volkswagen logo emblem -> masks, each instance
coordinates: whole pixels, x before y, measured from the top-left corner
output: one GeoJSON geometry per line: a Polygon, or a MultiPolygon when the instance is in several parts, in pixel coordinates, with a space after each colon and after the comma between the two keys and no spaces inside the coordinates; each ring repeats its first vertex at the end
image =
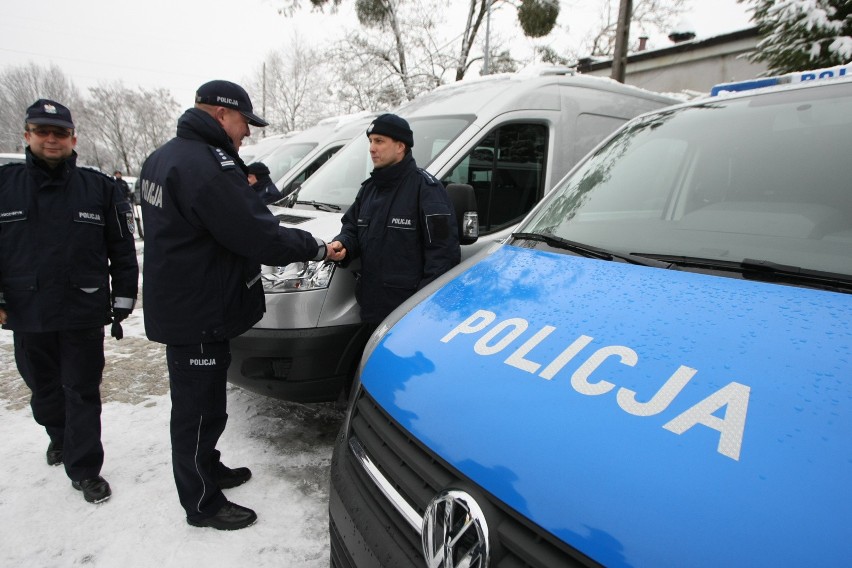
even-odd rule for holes
{"type": "Polygon", "coordinates": [[[488,529],[483,512],[472,496],[462,490],[445,490],[430,501],[423,516],[422,527],[422,546],[427,568],[487,568],[490,561],[490,550],[488,529]]]}

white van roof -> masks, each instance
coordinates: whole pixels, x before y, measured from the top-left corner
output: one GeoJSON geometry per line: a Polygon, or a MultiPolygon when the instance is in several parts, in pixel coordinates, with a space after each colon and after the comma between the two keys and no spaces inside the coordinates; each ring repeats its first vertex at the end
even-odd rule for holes
{"type": "Polygon", "coordinates": [[[516,73],[505,73],[472,78],[441,86],[400,106],[396,112],[407,118],[440,114],[470,114],[494,116],[506,111],[525,109],[559,109],[561,102],[552,92],[541,91],[542,87],[550,84],[590,88],[624,94],[668,104],[673,102],[672,97],[621,83],[608,78],[577,74],[569,68],[556,66],[538,66],[516,73]]]}

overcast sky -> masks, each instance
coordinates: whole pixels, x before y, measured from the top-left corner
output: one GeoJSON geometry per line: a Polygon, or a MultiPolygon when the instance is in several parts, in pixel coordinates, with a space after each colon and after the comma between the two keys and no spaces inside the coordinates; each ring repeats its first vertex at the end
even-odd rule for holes
{"type": "MultiPolygon", "coordinates": [[[[45,66],[55,63],[82,89],[119,79],[127,86],[164,87],[169,89],[182,108],[190,106],[197,86],[213,78],[243,82],[260,65],[268,52],[286,47],[296,30],[304,41],[340,37],[347,26],[354,26],[355,22],[350,9],[334,16],[303,11],[294,19],[276,13],[281,0],[147,0],[143,2],[124,2],[113,0],[42,0],[36,3],[17,1],[4,3],[0,25],[0,69],[31,62],[45,66]]],[[[707,37],[751,26],[744,6],[733,0],[690,0],[691,11],[685,17],[699,37],[707,37]]],[[[559,23],[571,37],[582,36],[584,22],[589,22],[589,7],[598,6],[598,0],[562,0],[559,23]]]]}

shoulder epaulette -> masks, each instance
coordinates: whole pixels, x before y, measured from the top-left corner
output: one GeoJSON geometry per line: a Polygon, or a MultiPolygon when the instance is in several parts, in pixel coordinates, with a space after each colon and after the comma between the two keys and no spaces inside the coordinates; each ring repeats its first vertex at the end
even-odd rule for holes
{"type": "Polygon", "coordinates": [[[228,170],[233,169],[237,167],[235,160],[223,150],[219,148],[212,146],[208,146],[222,170],[228,170]]]}
{"type": "Polygon", "coordinates": [[[99,169],[95,167],[87,165],[81,165],[83,166],[78,166],[77,170],[83,171],[87,173],[92,173],[96,174],[105,178],[111,182],[115,182],[115,178],[105,173],[99,169]]]}
{"type": "Polygon", "coordinates": [[[424,177],[428,185],[438,185],[439,181],[430,173],[422,168],[418,168],[418,172],[424,177]]]}

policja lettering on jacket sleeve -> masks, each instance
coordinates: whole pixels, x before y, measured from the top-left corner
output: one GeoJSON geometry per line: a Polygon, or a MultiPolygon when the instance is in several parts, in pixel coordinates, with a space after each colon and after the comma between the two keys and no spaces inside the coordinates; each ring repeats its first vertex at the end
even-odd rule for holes
{"type": "Polygon", "coordinates": [[[162,186],[156,184],[144,178],[141,183],[141,187],[140,191],[143,200],[156,207],[161,208],[163,207],[162,198],[162,194],[163,190],[162,186]]]}
{"type": "MultiPolygon", "coordinates": [[[[720,435],[717,452],[734,460],[739,461],[750,395],[750,387],[736,382],[731,382],[666,423],[663,428],[679,435],[700,424],[717,431],[720,435]],[[723,419],[716,415],[721,408],[726,408],[723,419]]],[[[482,334],[472,347],[479,356],[489,356],[499,353],[522,337],[529,327],[529,322],[522,318],[511,318],[495,323],[498,315],[488,310],[478,310],[441,338],[441,342],[448,343],[460,334],[482,334]]],[[[636,392],[626,388],[618,388],[616,400],[620,408],[632,415],[644,417],[656,415],[666,410],[698,371],[682,364],[667,380],[656,394],[646,402],[636,401],[636,392]]],[[[615,358],[622,364],[633,367],[639,362],[639,355],[627,346],[606,346],[598,349],[589,356],[571,376],[571,385],[578,393],[590,396],[606,394],[617,387],[606,380],[592,381],[592,375],[608,358],[615,358]]],[[[557,327],[545,325],[513,351],[503,363],[531,374],[537,373],[543,364],[526,358],[529,353],[555,331],[557,327]]],[[[570,344],[537,375],[550,381],[576,356],[595,339],[582,334],[570,344]]]]}

